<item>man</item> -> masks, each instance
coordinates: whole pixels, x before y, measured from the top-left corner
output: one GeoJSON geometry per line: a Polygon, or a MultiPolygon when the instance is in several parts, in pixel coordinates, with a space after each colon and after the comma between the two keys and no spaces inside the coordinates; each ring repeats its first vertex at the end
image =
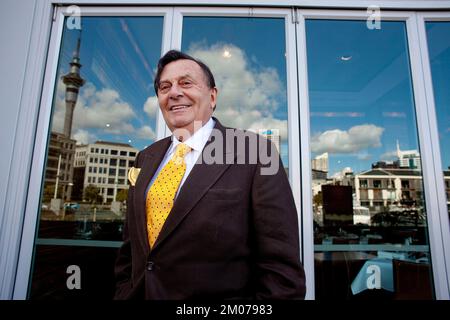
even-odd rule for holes
{"type": "Polygon", "coordinates": [[[224,127],[212,114],[216,106],[217,92],[213,75],[205,64],[181,52],[171,50],[160,59],[154,85],[163,117],[173,135],[156,142],[138,154],[135,164],[129,175],[131,185],[129,190],[123,243],[116,264],[116,299],[144,298],[149,299],[303,299],[305,294],[305,278],[299,255],[298,221],[292,193],[278,153],[271,163],[262,161],[261,151],[266,151],[264,139],[254,134],[224,127]],[[233,143],[242,133],[248,138],[242,144],[233,143]],[[277,169],[271,172],[269,164],[277,169]]]}

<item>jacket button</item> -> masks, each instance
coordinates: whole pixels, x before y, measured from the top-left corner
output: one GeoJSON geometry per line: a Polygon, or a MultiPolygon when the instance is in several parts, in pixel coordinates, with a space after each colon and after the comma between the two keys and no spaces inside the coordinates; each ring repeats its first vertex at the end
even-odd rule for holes
{"type": "Polygon", "coordinates": [[[148,261],[147,264],[147,269],[148,271],[152,271],[154,267],[154,262],[150,261],[148,261]]]}

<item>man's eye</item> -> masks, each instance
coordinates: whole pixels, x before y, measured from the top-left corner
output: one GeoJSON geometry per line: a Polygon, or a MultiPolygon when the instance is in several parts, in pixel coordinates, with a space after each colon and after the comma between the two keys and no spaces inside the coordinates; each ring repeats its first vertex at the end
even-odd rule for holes
{"type": "Polygon", "coordinates": [[[190,86],[192,83],[191,81],[185,80],[180,82],[181,86],[186,87],[190,86]]]}
{"type": "Polygon", "coordinates": [[[168,90],[170,87],[170,85],[168,84],[160,84],[159,86],[159,90],[162,91],[168,90]]]}

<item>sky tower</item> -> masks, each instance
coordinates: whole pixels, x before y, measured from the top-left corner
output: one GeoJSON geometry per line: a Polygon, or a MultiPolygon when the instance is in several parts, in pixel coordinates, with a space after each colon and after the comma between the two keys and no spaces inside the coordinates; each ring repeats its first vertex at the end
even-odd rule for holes
{"type": "Polygon", "coordinates": [[[65,99],[66,105],[66,109],[64,123],[64,129],[63,133],[67,138],[71,138],[71,134],[73,119],[73,114],[74,110],[77,100],[80,87],[84,85],[85,81],[80,75],[80,69],[82,65],[80,63],[80,53],[81,33],[80,29],[80,35],[77,42],[77,46],[72,59],[70,63],[70,69],[69,73],[61,77],[66,87],[65,99]]]}

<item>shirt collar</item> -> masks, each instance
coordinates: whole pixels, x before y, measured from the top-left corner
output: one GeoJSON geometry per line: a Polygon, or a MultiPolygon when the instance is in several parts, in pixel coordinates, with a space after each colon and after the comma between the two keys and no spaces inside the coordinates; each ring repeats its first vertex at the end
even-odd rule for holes
{"type": "MultiPolygon", "coordinates": [[[[211,116],[208,122],[195,132],[190,138],[183,142],[187,145],[193,150],[200,152],[202,151],[208,140],[215,125],[215,122],[211,116]]],[[[181,143],[173,134],[172,137],[172,141],[170,153],[175,150],[176,146],[181,143]]]]}

